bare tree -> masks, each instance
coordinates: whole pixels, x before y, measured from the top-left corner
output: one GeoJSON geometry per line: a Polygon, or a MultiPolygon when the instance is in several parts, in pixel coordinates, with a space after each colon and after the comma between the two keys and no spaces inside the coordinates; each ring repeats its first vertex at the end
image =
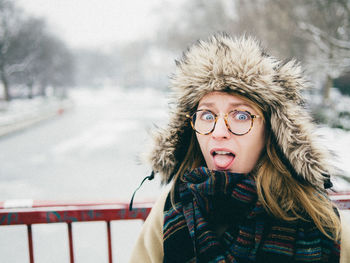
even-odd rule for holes
{"type": "Polygon", "coordinates": [[[240,34],[247,33],[258,37],[262,41],[264,45],[271,48],[270,54],[271,53],[287,59],[292,57],[302,61],[305,60],[305,52],[307,52],[308,46],[308,42],[300,34],[296,21],[291,19],[288,10],[295,8],[294,2],[288,0],[284,1],[264,0],[252,1],[236,0],[235,4],[237,16],[236,15],[235,26],[240,34]]]}
{"type": "Polygon", "coordinates": [[[65,87],[73,84],[74,80],[74,62],[72,54],[63,42],[48,32],[45,21],[41,19],[25,16],[10,1],[4,0],[0,0],[0,77],[4,88],[5,100],[11,100],[10,84],[26,87],[29,99],[33,97],[35,88],[37,94],[45,95],[47,86],[51,86],[64,95],[65,87]]]}
{"type": "Polygon", "coordinates": [[[269,0],[249,1],[237,0],[239,11],[241,24],[248,23],[250,28],[255,28],[257,34],[261,36],[269,42],[269,46],[273,46],[283,54],[288,54],[303,61],[310,72],[317,73],[319,78],[322,73],[324,81],[324,100],[326,101],[329,96],[329,90],[332,84],[332,79],[337,77],[350,68],[350,44],[349,40],[350,34],[350,1],[346,0],[319,0],[315,1],[299,0],[286,0],[282,1],[274,0],[269,0]]]}
{"type": "Polygon", "coordinates": [[[13,39],[8,51],[9,64],[16,65],[23,65],[10,75],[9,76],[9,80],[14,84],[24,84],[28,89],[28,97],[31,98],[33,97],[33,90],[36,80],[38,74],[41,74],[42,68],[40,64],[45,62],[40,60],[40,55],[43,51],[40,46],[45,35],[45,24],[42,20],[34,18],[26,18],[18,27],[17,34],[13,39]]]}
{"type": "Polygon", "coordinates": [[[123,69],[119,63],[119,57],[122,52],[119,48],[115,48],[111,53],[98,50],[82,49],[75,51],[76,71],[76,80],[79,85],[88,86],[94,86],[94,87],[102,85],[108,80],[114,80],[121,77],[121,72],[123,69]],[[93,72],[95,74],[90,74],[93,72]]]}
{"type": "Polygon", "coordinates": [[[309,58],[309,67],[314,71],[322,70],[325,74],[324,97],[325,102],[329,99],[329,92],[332,85],[333,79],[338,77],[347,70],[349,69],[350,65],[350,1],[342,0],[335,0],[333,1],[327,0],[311,1],[304,5],[308,14],[303,13],[299,16],[298,23],[299,28],[303,31],[305,38],[309,39],[315,49],[314,59],[309,58]]]}
{"type": "Polygon", "coordinates": [[[176,8],[177,12],[177,16],[169,16],[169,12],[161,12],[167,10],[159,10],[157,11],[164,14],[162,25],[158,33],[158,41],[163,48],[173,51],[178,52],[198,39],[207,37],[211,34],[224,31],[230,33],[235,32],[235,27],[232,26],[233,22],[232,15],[233,7],[228,1],[222,0],[215,1],[207,0],[194,0],[190,1],[185,1],[179,6],[170,6],[172,3],[162,8],[172,9],[176,8]]]}
{"type": "Polygon", "coordinates": [[[22,61],[20,64],[16,64],[11,63],[10,58],[9,52],[12,42],[16,35],[18,30],[18,25],[20,24],[19,11],[15,7],[11,1],[7,0],[0,0],[0,77],[4,90],[4,96],[6,101],[10,100],[9,83],[8,79],[10,75],[24,67],[27,62],[27,60],[22,61]]]}
{"type": "Polygon", "coordinates": [[[38,87],[41,95],[46,95],[46,88],[49,86],[53,87],[56,95],[62,96],[66,96],[66,89],[74,84],[75,68],[75,62],[70,50],[66,46],[64,43],[57,38],[48,34],[43,35],[36,51],[37,57],[30,66],[29,71],[36,80],[36,84],[38,87]]]}

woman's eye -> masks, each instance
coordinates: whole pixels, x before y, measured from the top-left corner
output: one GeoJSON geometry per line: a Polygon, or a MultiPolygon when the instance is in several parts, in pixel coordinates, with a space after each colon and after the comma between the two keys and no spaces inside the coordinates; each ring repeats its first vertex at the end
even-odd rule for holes
{"type": "Polygon", "coordinates": [[[210,112],[204,112],[201,114],[201,118],[200,119],[207,121],[211,121],[215,119],[215,116],[210,112]]]}
{"type": "Polygon", "coordinates": [[[244,112],[236,112],[235,119],[241,121],[251,120],[250,119],[250,115],[248,113],[244,112]]]}

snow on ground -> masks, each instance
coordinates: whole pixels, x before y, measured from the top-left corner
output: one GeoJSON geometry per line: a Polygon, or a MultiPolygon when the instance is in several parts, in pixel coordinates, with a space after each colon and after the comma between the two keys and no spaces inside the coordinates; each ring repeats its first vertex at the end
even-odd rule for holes
{"type": "MultiPolygon", "coordinates": [[[[331,162],[339,169],[340,169],[340,173],[350,179],[350,132],[345,131],[340,129],[332,129],[324,126],[319,129],[317,133],[321,136],[321,142],[330,150],[332,154],[332,158],[331,162]]],[[[334,177],[332,180],[335,189],[339,191],[350,191],[350,182],[338,177],[334,177]]]]}
{"type": "Polygon", "coordinates": [[[33,125],[34,124],[44,120],[49,119],[57,115],[62,114],[66,110],[73,106],[73,102],[69,99],[59,99],[55,97],[48,97],[46,98],[38,97],[31,99],[22,99],[14,100],[10,102],[0,101],[0,136],[6,135],[17,131],[22,130],[33,125]]]}
{"type": "MultiPolygon", "coordinates": [[[[151,89],[141,91],[104,88],[95,90],[87,89],[76,89],[71,91],[71,100],[75,105],[55,118],[35,125],[20,132],[0,137],[0,200],[28,198],[50,200],[120,200],[128,202],[133,192],[145,176],[150,174],[149,167],[141,166],[137,164],[137,154],[143,150],[148,131],[155,122],[160,125],[166,118],[167,102],[164,95],[151,89]]],[[[36,262],[68,262],[66,246],[65,225],[35,225],[34,235],[36,262]]],[[[72,227],[77,233],[75,237],[77,255],[76,262],[106,262],[106,240],[103,234],[104,225],[77,223],[72,227]]],[[[23,227],[0,227],[0,262],[26,262],[25,235],[23,240],[23,227]]],[[[113,251],[117,262],[126,262],[130,255],[131,249],[141,227],[141,221],[112,222],[113,251]]],[[[12,116],[19,116],[21,112],[31,117],[41,108],[45,112],[44,103],[23,102],[21,106],[8,109],[12,116]]],[[[146,182],[137,194],[135,200],[155,199],[160,191],[159,181],[146,182]]]]}
{"type": "MultiPolygon", "coordinates": [[[[116,198],[129,199],[132,191],[144,177],[150,173],[149,167],[138,165],[139,154],[144,151],[146,142],[151,137],[147,133],[152,127],[153,123],[160,124],[167,118],[166,108],[167,104],[164,94],[151,89],[139,90],[125,90],[107,87],[102,89],[75,89],[71,91],[71,100],[75,105],[53,121],[47,121],[40,125],[36,125],[22,133],[11,136],[1,138],[0,160],[3,164],[0,168],[2,175],[3,181],[0,185],[0,199],[9,198],[59,199],[116,198]]],[[[155,197],[156,191],[147,189],[147,184],[138,196],[155,197]]],[[[34,111],[32,105],[24,104],[21,109],[28,108],[29,113],[34,111]]],[[[0,122],[0,131],[2,127],[0,122]]]]}

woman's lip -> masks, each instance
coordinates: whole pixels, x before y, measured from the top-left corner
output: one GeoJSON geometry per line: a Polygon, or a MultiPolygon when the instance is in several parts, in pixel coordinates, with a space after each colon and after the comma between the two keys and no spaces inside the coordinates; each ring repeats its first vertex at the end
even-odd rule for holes
{"type": "Polygon", "coordinates": [[[224,152],[228,152],[234,155],[235,157],[235,153],[231,150],[226,148],[213,148],[210,152],[211,156],[215,155],[214,154],[214,152],[222,151],[224,152]]]}

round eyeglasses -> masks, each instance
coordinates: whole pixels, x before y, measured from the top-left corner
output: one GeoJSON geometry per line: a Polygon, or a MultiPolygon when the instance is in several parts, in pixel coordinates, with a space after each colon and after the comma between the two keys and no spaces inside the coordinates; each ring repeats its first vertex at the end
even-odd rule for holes
{"type": "MultiPolygon", "coordinates": [[[[261,117],[258,115],[253,115],[247,111],[234,110],[224,115],[224,120],[227,127],[230,132],[234,134],[239,136],[247,134],[251,130],[253,126],[254,119],[261,117]]],[[[209,110],[198,110],[191,115],[186,115],[191,121],[191,125],[194,130],[198,133],[203,135],[207,135],[211,134],[214,130],[219,116],[221,116],[214,113],[209,110]]]]}

